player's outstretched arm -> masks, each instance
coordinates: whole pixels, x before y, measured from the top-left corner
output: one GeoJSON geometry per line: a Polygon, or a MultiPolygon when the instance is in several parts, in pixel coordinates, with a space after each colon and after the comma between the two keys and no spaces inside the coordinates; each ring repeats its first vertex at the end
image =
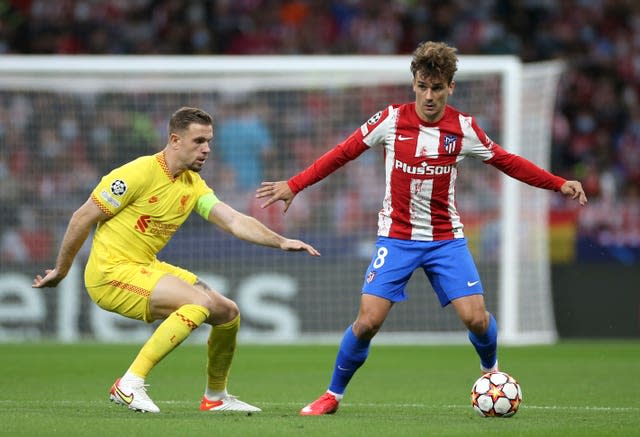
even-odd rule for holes
{"type": "Polygon", "coordinates": [[[270,229],[253,217],[240,213],[228,205],[223,202],[219,202],[214,205],[209,214],[208,218],[211,223],[215,224],[225,231],[243,240],[257,244],[281,249],[287,251],[304,251],[313,256],[319,256],[320,254],[314,247],[309,244],[299,240],[286,238],[282,236],[270,229]]]}
{"type": "Polygon", "coordinates": [[[268,197],[267,201],[261,205],[263,209],[280,200],[284,201],[285,207],[282,213],[286,213],[293,200],[296,195],[290,188],[287,181],[278,181],[274,182],[262,182],[261,187],[256,190],[256,198],[263,198],[268,197]]]}
{"type": "Polygon", "coordinates": [[[33,281],[32,288],[55,287],[67,274],[78,251],[88,236],[91,229],[99,221],[106,219],[108,216],[102,212],[92,200],[88,199],[79,209],[74,212],[70,220],[58,254],[55,267],[44,271],[44,276],[40,275],[36,275],[33,281]]]}
{"type": "Polygon", "coordinates": [[[560,190],[562,194],[569,196],[573,199],[578,201],[581,206],[584,206],[587,202],[587,198],[581,183],[578,181],[573,180],[569,180],[562,185],[560,190]]]}

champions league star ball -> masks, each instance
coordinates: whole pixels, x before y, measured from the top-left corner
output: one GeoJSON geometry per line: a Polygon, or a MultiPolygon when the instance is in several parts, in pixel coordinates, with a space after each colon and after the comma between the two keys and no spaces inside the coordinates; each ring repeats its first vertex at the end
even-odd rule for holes
{"type": "Polygon", "coordinates": [[[471,391],[471,405],[478,414],[483,417],[508,417],[512,416],[517,412],[522,399],[522,392],[520,386],[516,380],[508,374],[503,372],[492,372],[482,375],[474,384],[471,391]]]}

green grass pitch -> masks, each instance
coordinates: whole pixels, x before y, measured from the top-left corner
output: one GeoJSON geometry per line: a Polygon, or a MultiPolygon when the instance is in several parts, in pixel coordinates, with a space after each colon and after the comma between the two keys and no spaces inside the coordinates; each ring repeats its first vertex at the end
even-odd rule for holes
{"type": "Polygon", "coordinates": [[[15,436],[63,435],[68,436],[174,436],[222,435],[235,436],[494,436],[640,436],[640,343],[636,341],[602,342],[563,342],[554,346],[504,347],[500,350],[501,367],[518,379],[522,386],[524,399],[518,414],[508,419],[481,418],[470,408],[469,391],[479,372],[477,360],[471,346],[391,346],[373,345],[368,361],[354,378],[336,415],[317,417],[299,417],[299,409],[324,391],[328,383],[337,346],[261,346],[240,344],[230,378],[230,392],[262,408],[263,412],[254,414],[201,412],[197,410],[204,385],[205,346],[183,344],[157,367],[148,379],[150,394],[161,409],[160,415],[135,413],[108,401],[107,391],[114,379],[122,373],[137,352],[139,346],[84,343],[75,345],[44,343],[0,344],[0,435],[15,436]]]}

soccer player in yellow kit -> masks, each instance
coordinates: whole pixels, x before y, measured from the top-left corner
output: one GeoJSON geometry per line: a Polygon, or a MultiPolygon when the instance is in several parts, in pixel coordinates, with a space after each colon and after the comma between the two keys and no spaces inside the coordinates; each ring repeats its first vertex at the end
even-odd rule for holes
{"type": "Polygon", "coordinates": [[[236,237],[253,243],[289,251],[305,251],[314,257],[320,254],[314,247],[302,241],[286,238],[274,232],[252,217],[242,214],[218,199],[199,174],[210,152],[210,142],[213,137],[213,120],[209,114],[199,109],[183,107],[173,114],[169,123],[168,142],[164,150],[154,155],[137,158],[104,176],[89,198],[71,217],[53,269],[45,270],[44,276],[36,275],[33,284],[35,288],[54,287],[66,276],[78,251],[88,236],[92,228],[96,227],[91,250],[85,271],[85,284],[91,299],[103,309],[150,323],[159,319],[163,321],[142,348],[124,375],[116,380],[110,390],[109,399],[132,410],[156,413],[160,411],[147,394],[145,380],[152,368],[202,324],[207,323],[212,326],[208,342],[207,385],[199,409],[207,411],[260,411],[260,409],[238,399],[227,392],[227,381],[236,345],[236,338],[240,323],[240,313],[236,304],[208,286],[189,271],[158,260],[156,256],[194,209],[207,220],[236,237]]]}

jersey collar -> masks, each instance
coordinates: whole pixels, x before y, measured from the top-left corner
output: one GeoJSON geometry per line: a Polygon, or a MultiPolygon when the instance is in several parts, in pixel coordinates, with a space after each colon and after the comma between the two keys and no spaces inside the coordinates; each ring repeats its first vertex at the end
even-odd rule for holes
{"type": "Polygon", "coordinates": [[[155,154],[156,161],[157,161],[160,166],[167,177],[173,182],[177,179],[173,176],[169,170],[164,151],[155,154]]]}

